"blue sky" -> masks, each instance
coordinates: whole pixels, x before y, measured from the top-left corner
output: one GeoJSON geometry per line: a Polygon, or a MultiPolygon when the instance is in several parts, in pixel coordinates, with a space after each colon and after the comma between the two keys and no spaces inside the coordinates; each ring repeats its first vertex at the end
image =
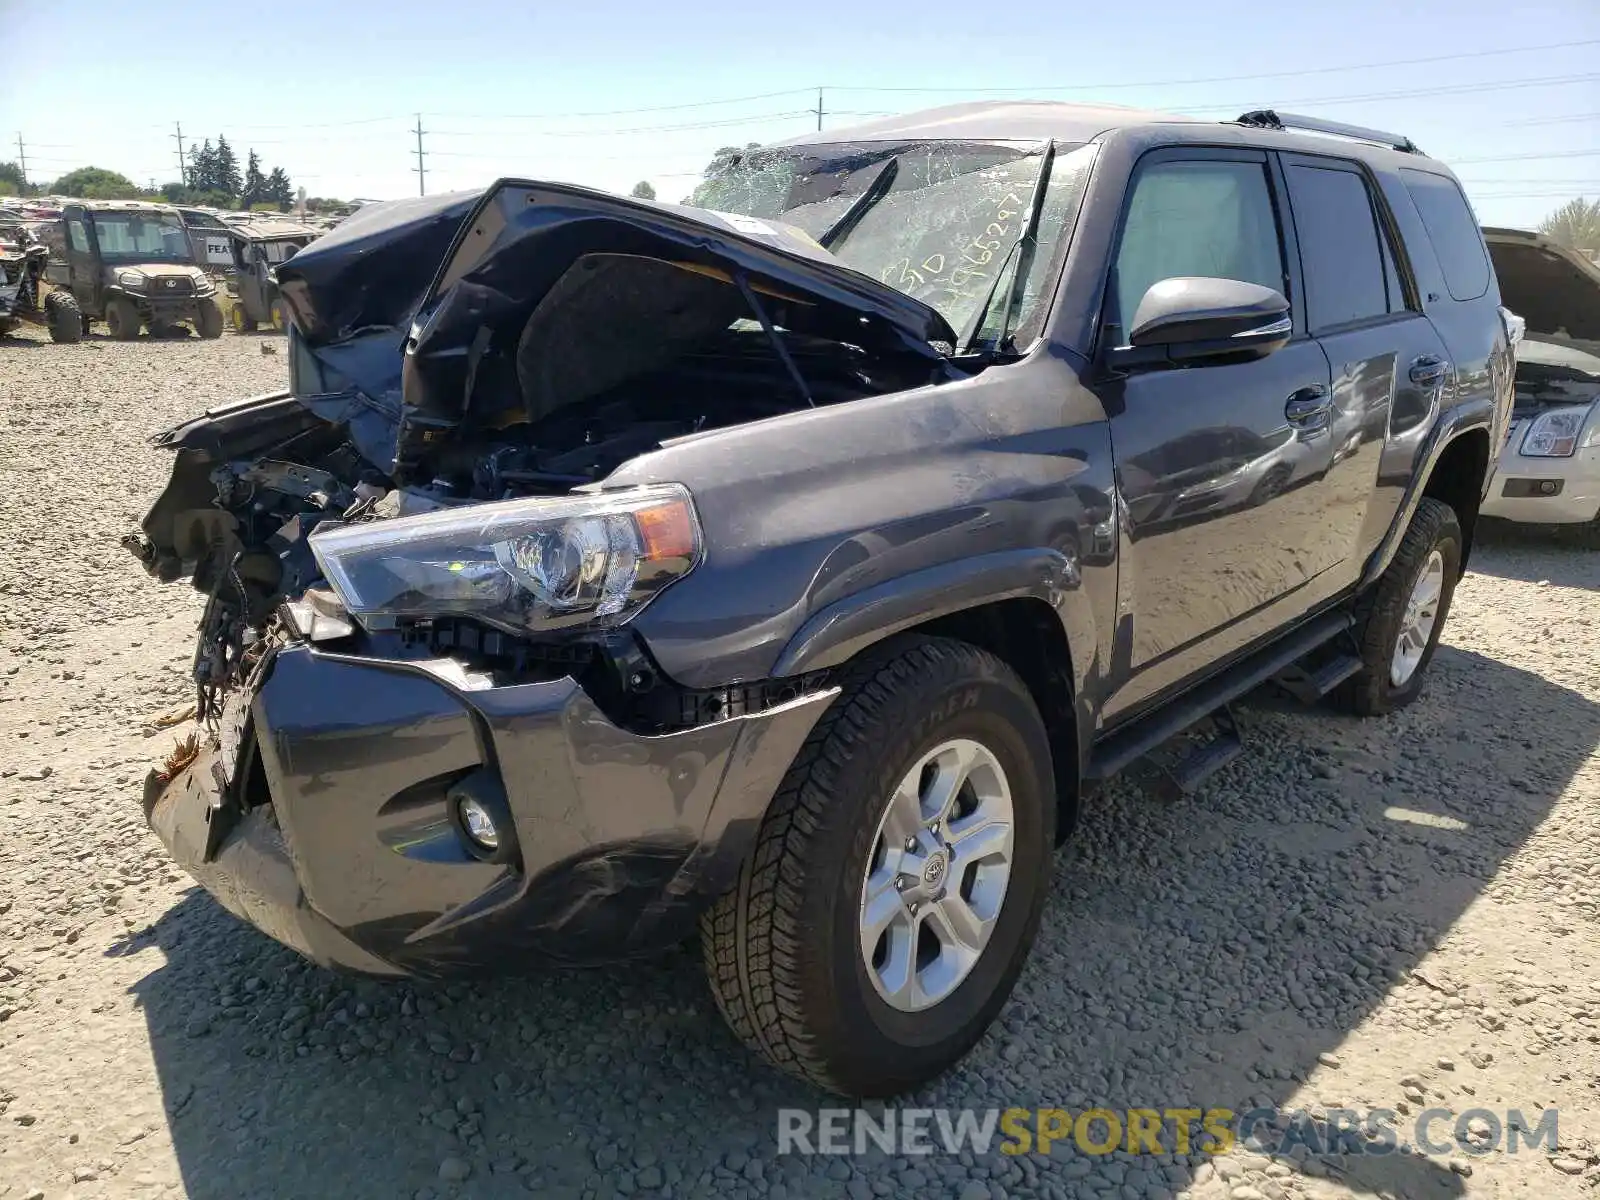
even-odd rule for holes
{"type": "Polygon", "coordinates": [[[1529,225],[1573,195],[1600,196],[1600,5],[1593,0],[1540,0],[1522,7],[1479,0],[1368,0],[1232,7],[1158,0],[1139,5],[976,5],[945,0],[825,0],[779,6],[700,1],[534,5],[503,0],[444,5],[437,0],[252,6],[251,13],[92,1],[72,12],[35,0],[0,0],[0,161],[22,133],[33,179],[90,164],[116,169],[143,183],[177,178],[174,122],[191,142],[225,133],[241,155],[251,146],[315,195],[388,197],[416,192],[414,122],[421,111],[429,192],[481,185],[500,175],[530,175],[622,190],[649,178],[665,200],[682,198],[716,146],[781,138],[815,127],[816,86],[824,85],[825,126],[843,128],[863,114],[905,111],[978,96],[1098,100],[1222,118],[1267,105],[1401,131],[1458,169],[1484,222],[1529,225]]]}

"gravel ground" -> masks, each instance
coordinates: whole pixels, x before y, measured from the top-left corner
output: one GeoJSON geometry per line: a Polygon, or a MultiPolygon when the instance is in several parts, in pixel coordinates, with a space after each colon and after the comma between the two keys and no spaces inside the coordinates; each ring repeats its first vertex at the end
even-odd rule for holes
{"type": "Polygon", "coordinates": [[[1567,1197],[1591,1194],[1600,1178],[1600,931],[1593,885],[1600,872],[1600,556],[1507,538],[1482,546],[1462,587],[1424,699],[1396,718],[1367,724],[1258,696],[1241,713],[1253,749],[1186,802],[1164,805],[1126,779],[1096,803],[1058,867],[1040,944],[1004,1017],[963,1067],[905,1103],[924,1106],[1348,1107],[1559,1110],[1561,1150],[1347,1158],[1077,1155],[830,1159],[775,1155],[775,1109],[830,1103],[756,1065],[720,1026],[690,948],[645,965],[468,985],[384,985],[312,969],[229,916],[173,869],[137,813],[143,770],[171,739],[145,730],[152,715],[183,699],[196,598],[149,582],[115,543],[164,480],[168,461],[143,445],[148,433],[215,402],[278,385],[285,360],[231,334],[218,342],[52,345],[25,338],[0,341],[0,518],[13,546],[0,564],[0,1197],[539,1196],[986,1197],[1567,1197]]]}

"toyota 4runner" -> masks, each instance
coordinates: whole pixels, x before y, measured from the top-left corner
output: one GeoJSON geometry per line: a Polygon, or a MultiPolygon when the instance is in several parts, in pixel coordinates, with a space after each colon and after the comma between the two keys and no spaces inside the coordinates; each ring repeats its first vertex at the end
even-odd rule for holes
{"type": "Polygon", "coordinates": [[[1052,859],[1096,783],[1192,727],[1217,733],[1168,769],[1186,790],[1240,749],[1225,706],[1264,680],[1361,715],[1382,715],[1417,698],[1460,577],[1513,394],[1508,324],[1478,226],[1452,173],[1400,136],[1261,111],[1221,124],[1090,105],[961,104],[720,159],[689,208],[530,180],[366,208],[278,269],[290,332],[290,390],[213,410],[156,438],[177,455],[171,482],[127,544],[162,581],[188,576],[208,598],[195,659],[199,728],[147,782],[145,814],[176,859],[228,908],[319,963],[388,977],[580,962],[646,953],[698,930],[713,994],[737,1034],[779,1067],[844,1094],[896,1094],[946,1069],[977,1040],[1005,1001],[1040,925],[1052,859]]]}

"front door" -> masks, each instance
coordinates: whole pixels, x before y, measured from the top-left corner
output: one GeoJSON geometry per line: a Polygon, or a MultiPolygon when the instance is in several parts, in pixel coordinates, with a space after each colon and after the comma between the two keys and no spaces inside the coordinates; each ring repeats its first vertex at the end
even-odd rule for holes
{"type": "Polygon", "coordinates": [[[63,220],[66,227],[66,253],[69,287],[85,314],[100,315],[102,283],[99,273],[92,222],[89,212],[80,206],[67,206],[63,211],[63,220]]]}
{"type": "Polygon", "coordinates": [[[1129,681],[1106,705],[1112,719],[1242,645],[1281,620],[1271,607],[1307,585],[1346,554],[1323,530],[1323,489],[1334,455],[1329,434],[1331,376],[1325,352],[1307,334],[1296,285],[1292,237],[1279,218],[1285,207],[1280,178],[1264,153],[1205,148],[1156,151],[1142,159],[1133,177],[1107,296],[1102,345],[1120,345],[1147,287],[1166,278],[1185,276],[1220,277],[1272,286],[1292,302],[1294,337],[1279,351],[1254,361],[1132,370],[1099,388],[1109,414],[1125,528],[1119,583],[1119,658],[1129,681]]]}

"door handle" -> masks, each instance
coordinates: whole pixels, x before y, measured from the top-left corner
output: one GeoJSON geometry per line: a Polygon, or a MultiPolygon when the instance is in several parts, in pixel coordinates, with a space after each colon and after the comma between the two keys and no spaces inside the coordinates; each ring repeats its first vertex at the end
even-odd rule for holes
{"type": "Polygon", "coordinates": [[[1443,383],[1450,369],[1450,363],[1439,355],[1428,353],[1417,357],[1412,362],[1409,369],[1409,380],[1422,388],[1435,388],[1443,383]]]}
{"type": "Polygon", "coordinates": [[[1317,425],[1319,417],[1326,417],[1333,405],[1328,387],[1320,384],[1304,387],[1291,394],[1285,405],[1285,415],[1289,422],[1298,426],[1317,425]]]}

